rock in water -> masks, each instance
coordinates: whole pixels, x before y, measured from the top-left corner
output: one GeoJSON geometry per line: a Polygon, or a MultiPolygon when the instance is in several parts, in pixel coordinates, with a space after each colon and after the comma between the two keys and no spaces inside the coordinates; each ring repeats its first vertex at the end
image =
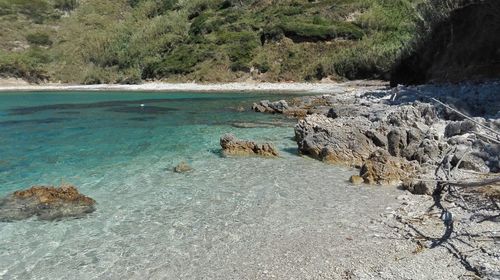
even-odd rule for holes
{"type": "Polygon", "coordinates": [[[282,113],[289,108],[288,103],[284,100],[280,100],[275,102],[271,102],[268,100],[263,100],[258,103],[254,103],[252,107],[252,110],[263,113],[265,112],[270,113],[282,113]]]}
{"type": "Polygon", "coordinates": [[[174,168],[174,172],[179,173],[184,173],[189,172],[193,170],[194,169],[185,162],[181,162],[174,168]]]}
{"type": "Polygon", "coordinates": [[[220,140],[220,144],[222,148],[225,155],[240,155],[245,156],[252,155],[256,155],[268,157],[275,157],[280,155],[278,151],[271,143],[258,144],[252,141],[241,140],[236,138],[233,134],[224,134],[220,140]]]}
{"type": "Polygon", "coordinates": [[[0,200],[0,221],[10,221],[26,219],[36,215],[41,220],[53,220],[68,217],[79,217],[91,212],[95,211],[95,200],[79,193],[76,187],[69,185],[63,185],[59,187],[34,186],[29,189],[15,192],[0,200]]]}

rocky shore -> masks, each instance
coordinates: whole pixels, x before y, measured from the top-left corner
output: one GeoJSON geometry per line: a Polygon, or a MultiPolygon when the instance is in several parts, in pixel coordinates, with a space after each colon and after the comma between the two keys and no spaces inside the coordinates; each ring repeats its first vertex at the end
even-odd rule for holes
{"type": "Polygon", "coordinates": [[[387,88],[360,90],[342,94],[295,98],[291,100],[263,101],[253,104],[252,109],[257,112],[283,114],[299,119],[295,129],[295,137],[300,153],[331,164],[357,167],[360,174],[353,174],[349,181],[356,184],[363,183],[374,185],[393,185],[406,190],[413,194],[428,195],[426,208],[417,203],[405,203],[404,209],[397,209],[386,222],[396,229],[406,229],[406,236],[426,248],[434,248],[437,244],[459,248],[454,254],[459,257],[466,268],[477,276],[495,279],[500,271],[500,245],[498,247],[500,182],[500,116],[499,81],[481,84],[469,84],[387,88]],[[429,235],[421,234],[414,216],[418,219],[432,219],[442,226],[430,227],[424,224],[429,235]],[[468,236],[470,246],[456,245],[461,236],[468,236]],[[480,226],[474,219],[478,214],[482,217],[480,226]],[[476,253],[462,255],[463,250],[472,250],[476,253]],[[478,239],[491,241],[482,244],[478,239]],[[474,262],[463,261],[470,257],[474,262]],[[467,232],[478,232],[475,236],[467,232]]]}

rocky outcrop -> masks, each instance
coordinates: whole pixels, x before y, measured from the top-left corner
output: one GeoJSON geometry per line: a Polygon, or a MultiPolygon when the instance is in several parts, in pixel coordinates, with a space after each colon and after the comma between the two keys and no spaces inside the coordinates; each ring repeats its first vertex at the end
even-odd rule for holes
{"type": "Polygon", "coordinates": [[[59,187],[36,186],[29,189],[15,192],[0,201],[0,221],[10,221],[26,219],[35,216],[42,220],[53,220],[68,217],[80,217],[91,212],[95,211],[95,200],[79,193],[76,187],[69,185],[63,185],[59,187]]]}
{"type": "Polygon", "coordinates": [[[258,103],[254,103],[251,109],[255,111],[255,112],[268,113],[282,113],[286,110],[290,108],[285,100],[280,100],[275,102],[271,102],[268,100],[263,100],[258,103]]]}
{"type": "Polygon", "coordinates": [[[245,156],[255,155],[267,157],[275,157],[279,156],[279,152],[271,143],[267,143],[259,144],[253,141],[241,140],[237,138],[231,134],[224,134],[220,139],[220,144],[222,148],[224,155],[228,155],[245,156]]]}
{"type": "Polygon", "coordinates": [[[414,193],[421,194],[431,194],[435,188],[435,169],[444,157],[449,157],[450,168],[465,169],[483,173],[500,171],[500,146],[494,134],[489,134],[478,123],[491,128],[495,128],[497,110],[499,101],[494,97],[500,87],[500,82],[477,86],[477,90],[464,86],[454,86],[443,90],[435,86],[419,87],[419,89],[400,87],[394,89],[361,93],[302,97],[288,100],[289,108],[283,111],[295,109],[307,110],[306,116],[300,119],[295,127],[295,137],[300,153],[329,163],[353,166],[361,168],[360,176],[351,178],[357,182],[361,181],[371,184],[389,185],[404,182],[403,187],[414,193]],[[450,106],[465,109],[466,113],[474,115],[474,122],[457,113],[455,109],[432,102],[433,98],[447,101],[450,106]]]}
{"type": "Polygon", "coordinates": [[[309,155],[317,159],[331,163],[348,165],[353,166],[361,166],[364,160],[368,158],[372,151],[375,150],[375,146],[371,140],[366,136],[364,132],[370,129],[369,122],[366,118],[361,117],[353,118],[343,118],[333,119],[323,115],[314,114],[309,116],[304,119],[299,121],[295,128],[295,135],[299,150],[303,154],[309,155]]]}

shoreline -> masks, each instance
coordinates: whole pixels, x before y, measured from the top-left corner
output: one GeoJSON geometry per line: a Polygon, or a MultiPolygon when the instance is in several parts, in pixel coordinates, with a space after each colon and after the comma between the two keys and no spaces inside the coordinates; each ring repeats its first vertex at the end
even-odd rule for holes
{"type": "Polygon", "coordinates": [[[11,79],[5,80],[0,79],[0,93],[5,92],[40,91],[125,91],[129,92],[140,91],[177,92],[269,92],[318,93],[343,93],[347,91],[353,91],[357,88],[362,87],[387,87],[389,82],[375,80],[371,81],[364,80],[334,83],[305,83],[301,82],[297,83],[276,83],[244,82],[220,83],[209,83],[205,84],[199,83],[172,83],[154,82],[135,85],[107,84],[86,85],[49,83],[47,84],[30,84],[23,81],[15,80],[11,79]]]}

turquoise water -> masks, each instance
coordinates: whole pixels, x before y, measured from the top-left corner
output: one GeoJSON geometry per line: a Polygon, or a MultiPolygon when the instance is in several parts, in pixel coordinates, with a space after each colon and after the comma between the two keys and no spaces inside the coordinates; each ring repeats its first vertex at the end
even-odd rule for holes
{"type": "MultiPolygon", "coordinates": [[[[343,261],[335,257],[346,250],[335,245],[347,236],[362,232],[360,221],[369,221],[391,204],[398,191],[390,188],[379,190],[351,186],[345,181],[355,170],[330,166],[296,155],[296,145],[292,139],[294,122],[281,116],[238,111],[239,107],[249,108],[254,101],[287,97],[274,95],[241,93],[200,94],[178,93],[108,93],[74,92],[70,93],[0,93],[0,195],[39,184],[57,185],[62,181],[74,184],[84,193],[98,201],[97,211],[81,219],[69,219],[53,222],[30,220],[0,224],[0,279],[251,279],[262,278],[269,273],[301,279],[316,269],[332,270],[343,261]],[[219,136],[230,131],[240,138],[274,142],[283,155],[277,159],[249,158],[224,158],[220,156],[219,136]],[[183,174],[172,173],[172,167],[184,160],[194,168],[194,172],[183,174]]],[[[362,255],[363,246],[359,245],[350,253],[362,255]]]]}
{"type": "Polygon", "coordinates": [[[268,97],[261,94],[170,94],[148,93],[97,93],[79,92],[70,94],[60,93],[37,93],[1,94],[0,99],[0,156],[0,194],[36,184],[59,184],[61,180],[79,185],[98,180],[110,170],[126,168],[137,162],[148,162],[146,168],[161,162],[164,169],[168,169],[179,161],[186,160],[194,165],[207,158],[218,158],[218,139],[224,132],[233,132],[242,137],[252,137],[257,133],[273,140],[280,140],[291,137],[288,128],[246,129],[239,129],[231,126],[240,122],[271,122],[288,123],[289,128],[292,122],[278,116],[267,116],[250,112],[236,112],[237,108],[243,106],[248,109],[252,101],[268,97]]]}

